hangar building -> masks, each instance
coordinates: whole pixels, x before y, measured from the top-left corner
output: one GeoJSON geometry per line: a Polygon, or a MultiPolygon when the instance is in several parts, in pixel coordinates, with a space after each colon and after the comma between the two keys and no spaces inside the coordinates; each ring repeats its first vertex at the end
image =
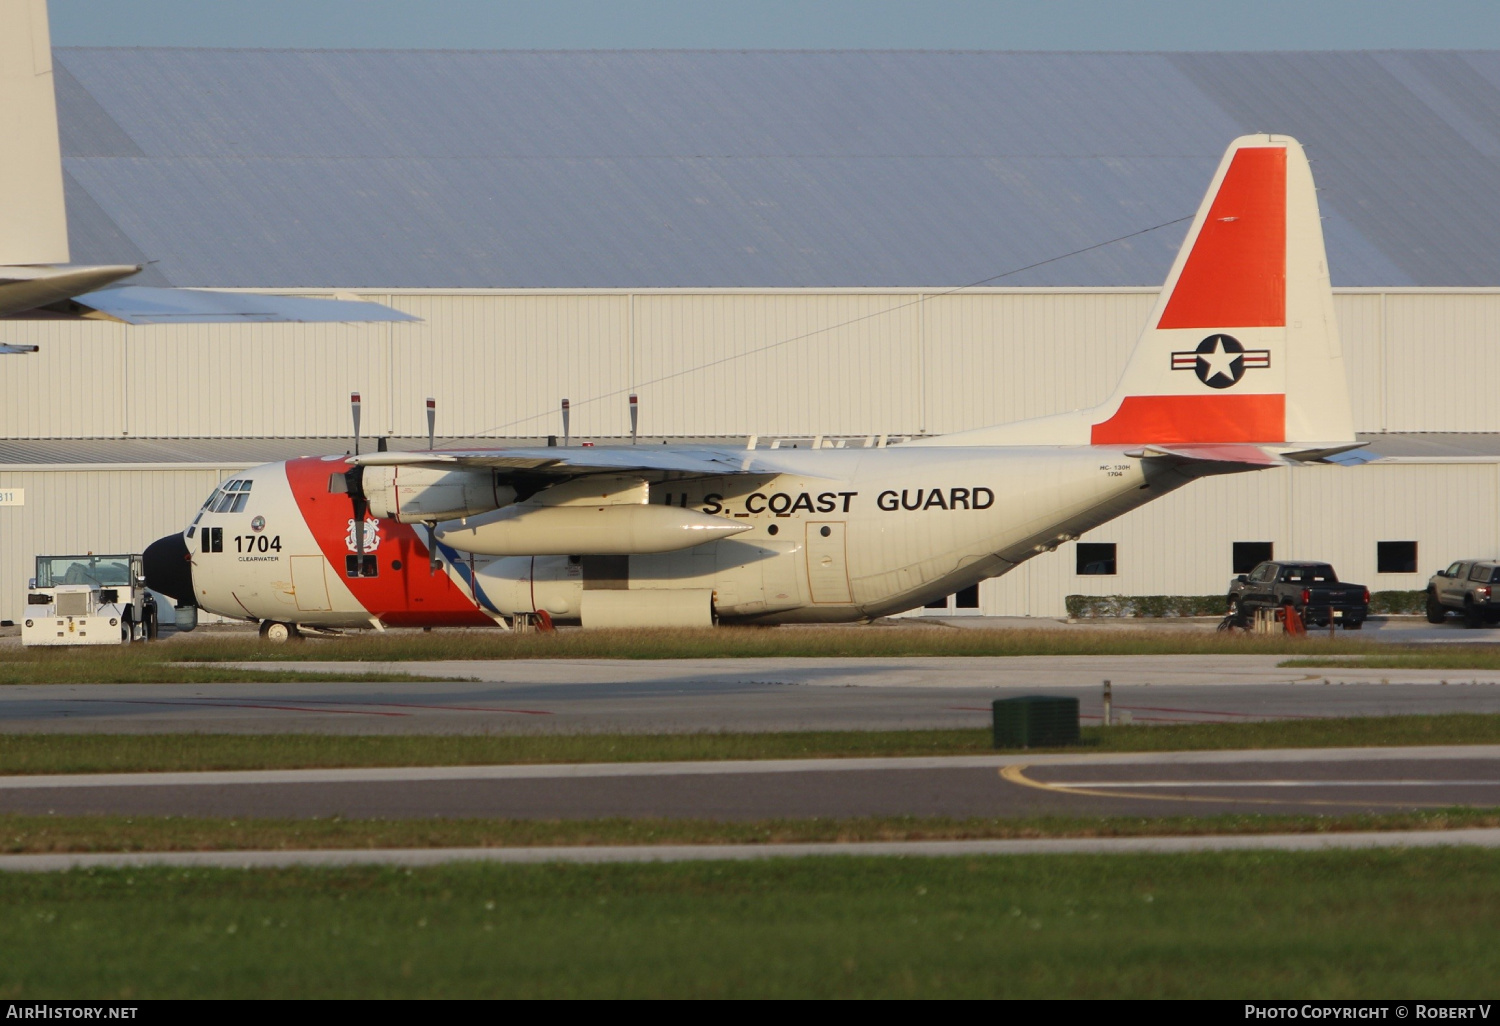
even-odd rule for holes
{"type": "Polygon", "coordinates": [[[1357,428],[1382,459],[1362,468],[1297,468],[1198,482],[955,600],[992,614],[1061,615],[1067,594],[1210,594],[1222,591],[1238,557],[1323,557],[1374,589],[1418,589],[1433,570],[1460,556],[1500,554],[1500,246],[1500,53],[434,52],[61,48],[54,56],[74,261],[148,264],[138,283],[373,297],[423,318],[415,324],[129,326],[107,321],[9,320],[3,340],[43,347],[0,364],[0,618],[17,618],[33,553],[133,549],[182,526],[221,477],[267,459],[348,449],[348,393],[363,393],[366,431],[403,448],[422,444],[425,396],[436,396],[443,438],[506,441],[560,433],[559,399],[571,398],[574,437],[618,438],[628,432],[626,395],[640,395],[642,438],[856,438],[941,433],[1092,405],[1111,389],[1226,142],[1248,131],[1290,132],[1306,144],[1319,185],[1357,428]]]}

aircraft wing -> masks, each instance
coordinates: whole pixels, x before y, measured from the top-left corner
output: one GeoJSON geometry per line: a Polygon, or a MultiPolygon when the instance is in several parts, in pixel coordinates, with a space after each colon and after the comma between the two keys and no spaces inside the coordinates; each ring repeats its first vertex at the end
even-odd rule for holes
{"type": "Polygon", "coordinates": [[[348,322],[416,321],[420,319],[374,302],[185,289],[138,286],[120,286],[78,295],[72,301],[115,319],[137,325],[183,323],[348,322]]]}
{"type": "Polygon", "coordinates": [[[566,477],[606,473],[632,473],[704,476],[775,474],[781,471],[757,451],[717,448],[659,449],[643,446],[613,448],[581,447],[560,447],[372,453],[349,458],[351,464],[369,466],[415,466],[434,469],[484,468],[566,477]]]}

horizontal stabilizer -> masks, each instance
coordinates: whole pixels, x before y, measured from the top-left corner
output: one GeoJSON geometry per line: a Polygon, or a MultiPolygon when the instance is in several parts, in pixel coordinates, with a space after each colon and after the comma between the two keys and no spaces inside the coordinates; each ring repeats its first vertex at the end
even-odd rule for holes
{"type": "Polygon", "coordinates": [[[186,323],[365,322],[414,321],[419,318],[373,302],[281,296],[251,293],[159,288],[140,286],[123,286],[80,295],[74,301],[117,320],[136,325],[186,323]]]}
{"type": "Polygon", "coordinates": [[[1247,468],[1299,464],[1318,464],[1358,465],[1379,458],[1358,443],[1294,451],[1284,451],[1275,447],[1226,443],[1216,444],[1161,446],[1148,446],[1128,451],[1125,455],[1145,459],[1164,459],[1179,462],[1230,464],[1244,464],[1247,468]]]}
{"type": "Polygon", "coordinates": [[[1126,452],[1128,456],[1145,459],[1162,459],[1179,462],[1244,464],[1248,467],[1266,467],[1278,465],[1283,461],[1260,447],[1246,444],[1207,444],[1203,445],[1181,445],[1168,447],[1150,446],[1126,452]]]}
{"type": "Polygon", "coordinates": [[[1284,457],[1288,460],[1300,463],[1316,463],[1355,466],[1375,461],[1381,457],[1360,443],[1284,453],[1284,457]]]}

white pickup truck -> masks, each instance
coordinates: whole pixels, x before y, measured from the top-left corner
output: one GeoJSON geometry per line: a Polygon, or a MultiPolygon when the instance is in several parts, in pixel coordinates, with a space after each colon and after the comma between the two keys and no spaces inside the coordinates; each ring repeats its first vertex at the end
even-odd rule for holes
{"type": "Polygon", "coordinates": [[[116,645],[156,639],[158,627],[156,600],[145,585],[141,554],[77,555],[73,556],[37,556],[35,577],[29,582],[27,603],[22,632],[22,644],[28,646],[116,645]]]}

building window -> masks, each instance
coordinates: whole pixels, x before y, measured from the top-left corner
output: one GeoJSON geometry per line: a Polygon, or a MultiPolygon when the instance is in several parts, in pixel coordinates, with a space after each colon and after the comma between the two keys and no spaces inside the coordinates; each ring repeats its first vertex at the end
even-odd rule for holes
{"type": "Polygon", "coordinates": [[[1102,575],[1111,576],[1116,574],[1116,543],[1083,543],[1077,543],[1077,553],[1076,574],[1081,575],[1102,575]]]}
{"type": "Polygon", "coordinates": [[[1232,574],[1247,574],[1259,564],[1273,559],[1273,542],[1233,542],[1232,547],[1232,574]]]}
{"type": "Polygon", "coordinates": [[[977,584],[961,590],[956,593],[956,609],[979,609],[979,588],[977,584]]]}
{"type": "Polygon", "coordinates": [[[1379,541],[1377,545],[1377,572],[1383,574],[1410,574],[1418,572],[1417,541],[1379,541]]]}

